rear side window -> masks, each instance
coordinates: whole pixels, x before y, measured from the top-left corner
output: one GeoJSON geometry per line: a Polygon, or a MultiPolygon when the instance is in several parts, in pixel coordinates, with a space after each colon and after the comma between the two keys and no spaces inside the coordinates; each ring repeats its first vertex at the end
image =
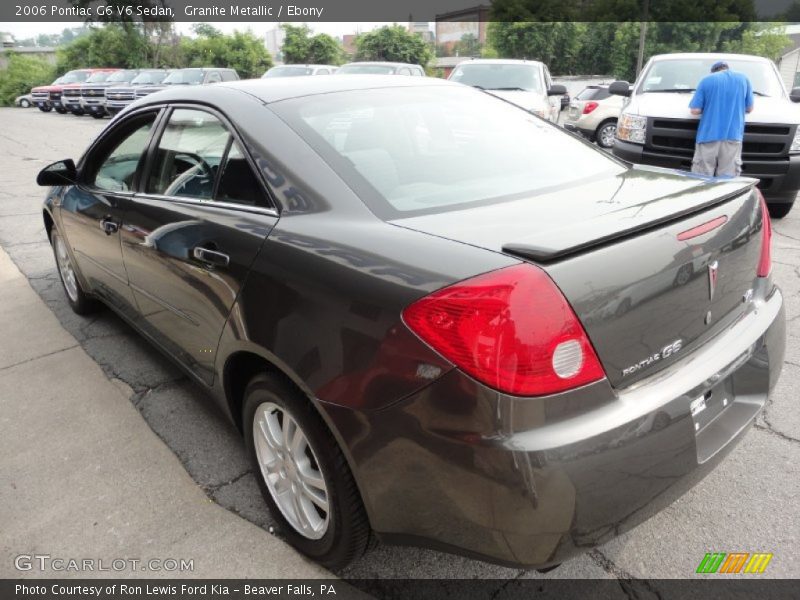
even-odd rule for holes
{"type": "Polygon", "coordinates": [[[101,190],[112,191],[131,191],[136,172],[149,141],[153,124],[157,113],[149,113],[140,117],[133,118],[129,123],[122,125],[119,131],[112,133],[113,140],[98,150],[98,155],[92,156],[87,161],[89,165],[99,165],[94,173],[89,177],[90,185],[101,190]]]}
{"type": "Polygon", "coordinates": [[[238,75],[235,71],[231,70],[225,70],[221,72],[223,81],[234,81],[239,79],[238,75]]]}
{"type": "Polygon", "coordinates": [[[576,100],[602,100],[610,97],[610,93],[609,93],[607,88],[591,87],[587,87],[577,95],[576,100]]]}

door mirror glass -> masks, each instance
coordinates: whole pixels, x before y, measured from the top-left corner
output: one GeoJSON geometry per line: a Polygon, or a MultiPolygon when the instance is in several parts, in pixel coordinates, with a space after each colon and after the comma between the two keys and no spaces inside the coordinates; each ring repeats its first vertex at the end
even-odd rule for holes
{"type": "Polygon", "coordinates": [[[561,84],[552,84],[548,90],[548,96],[567,95],[567,90],[565,86],[561,84]]]}
{"type": "Polygon", "coordinates": [[[790,97],[791,101],[796,103],[800,102],[800,87],[796,87],[792,89],[790,93],[790,97]]]}
{"type": "Polygon", "coordinates": [[[77,177],[77,170],[74,162],[71,158],[55,162],[47,166],[38,173],[36,181],[39,186],[55,186],[70,185],[76,183],[77,177]]]}
{"type": "Polygon", "coordinates": [[[626,81],[616,81],[611,83],[608,89],[610,94],[628,97],[631,95],[631,91],[630,84],[626,81]]]}

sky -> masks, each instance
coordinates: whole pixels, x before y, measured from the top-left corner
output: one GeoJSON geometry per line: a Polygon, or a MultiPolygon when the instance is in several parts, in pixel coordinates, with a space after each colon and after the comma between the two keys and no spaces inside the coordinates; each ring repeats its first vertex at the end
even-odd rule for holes
{"type": "MultiPolygon", "coordinates": [[[[0,24],[0,31],[11,33],[15,38],[20,39],[30,38],[40,34],[59,33],[65,28],[79,26],[80,22],[35,22],[17,23],[5,22],[0,24]]],[[[316,33],[326,33],[335,37],[339,37],[345,34],[368,31],[392,23],[374,22],[308,22],[307,25],[316,33]]],[[[265,32],[278,27],[281,23],[273,22],[254,22],[212,22],[213,26],[227,33],[237,30],[244,31],[250,30],[261,38],[265,32]]],[[[190,34],[193,23],[187,22],[178,22],[175,26],[179,33],[190,34]]],[[[301,25],[301,23],[290,23],[296,25],[301,25]]]]}

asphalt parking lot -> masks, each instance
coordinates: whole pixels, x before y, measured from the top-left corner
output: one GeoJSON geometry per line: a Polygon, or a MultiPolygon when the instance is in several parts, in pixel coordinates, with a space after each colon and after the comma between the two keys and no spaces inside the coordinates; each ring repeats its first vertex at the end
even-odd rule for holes
{"type": "MultiPolygon", "coordinates": [[[[76,158],[109,121],[4,107],[0,111],[0,153],[5,159],[0,175],[0,243],[53,313],[110,378],[130,387],[130,399],[144,419],[181,462],[198,486],[216,503],[269,531],[272,526],[237,434],[207,398],[172,365],[109,310],[87,319],[73,314],[65,301],[41,218],[42,189],[35,186],[35,173],[49,162],[69,157],[76,158]]],[[[783,290],[788,318],[788,348],[782,378],[773,398],[755,426],[721,466],[684,497],[648,522],[581,557],[568,562],[544,577],[604,578],[635,577],[656,579],[692,577],[705,552],[769,552],[775,554],[764,577],[800,578],[800,522],[797,499],[800,495],[800,412],[798,401],[800,366],[800,205],[786,219],[774,222],[774,277],[783,290]]],[[[544,576],[538,573],[510,569],[436,552],[407,548],[382,546],[340,574],[345,577],[416,578],[457,577],[511,579],[544,576]]],[[[12,433],[23,440],[26,432],[17,430],[12,433]]]]}

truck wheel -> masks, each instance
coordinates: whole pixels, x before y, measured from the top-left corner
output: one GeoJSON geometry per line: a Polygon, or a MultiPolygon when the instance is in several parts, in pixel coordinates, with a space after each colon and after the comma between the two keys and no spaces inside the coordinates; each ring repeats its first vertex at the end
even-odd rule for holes
{"type": "Polygon", "coordinates": [[[776,203],[772,204],[768,203],[768,210],[771,218],[778,219],[783,218],[788,215],[792,208],[794,203],[794,201],[786,203],[776,203]]]}
{"type": "Polygon", "coordinates": [[[599,146],[607,149],[613,147],[615,141],[616,125],[616,120],[608,120],[600,124],[596,131],[595,138],[599,146]]]}
{"type": "Polygon", "coordinates": [[[66,114],[68,111],[66,109],[62,108],[56,108],[56,111],[60,114],[66,114]]]}
{"type": "Polygon", "coordinates": [[[50,112],[52,109],[52,107],[50,106],[41,106],[37,108],[43,112],[50,112]]]}

